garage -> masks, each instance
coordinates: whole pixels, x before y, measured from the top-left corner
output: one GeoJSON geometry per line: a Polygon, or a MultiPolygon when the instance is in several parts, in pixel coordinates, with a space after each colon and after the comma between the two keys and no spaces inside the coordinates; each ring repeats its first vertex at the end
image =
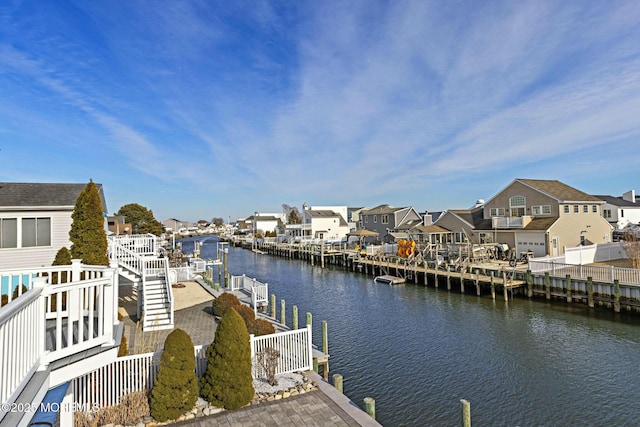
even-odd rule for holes
{"type": "Polygon", "coordinates": [[[518,258],[524,252],[532,251],[535,257],[541,257],[547,255],[545,232],[518,232],[515,237],[516,245],[516,251],[518,258]]]}

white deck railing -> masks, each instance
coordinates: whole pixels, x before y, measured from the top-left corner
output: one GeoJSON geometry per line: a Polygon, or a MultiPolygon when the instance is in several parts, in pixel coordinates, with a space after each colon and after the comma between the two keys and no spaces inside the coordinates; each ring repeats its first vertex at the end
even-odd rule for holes
{"type": "MultiPolygon", "coordinates": [[[[112,363],[83,376],[77,378],[72,381],[73,393],[79,407],[86,405],[105,407],[114,405],[119,403],[122,396],[134,392],[151,390],[157,376],[162,352],[155,352],[121,357],[112,363]]],[[[256,355],[268,347],[281,351],[276,374],[291,372],[299,372],[311,370],[313,366],[312,351],[312,337],[311,326],[307,328],[256,337],[250,336],[251,351],[253,368],[252,375],[256,378],[265,377],[261,367],[257,366],[256,355]]],[[[196,360],[196,373],[199,378],[205,373],[207,365],[206,352],[207,344],[194,347],[194,356],[196,360]]]]}
{"type": "Polygon", "coordinates": [[[620,284],[635,285],[640,285],[640,270],[629,268],[619,268],[612,266],[591,266],[560,263],[552,261],[547,261],[543,259],[529,260],[529,268],[532,273],[543,273],[548,272],[550,276],[559,277],[564,277],[569,274],[572,278],[585,280],[590,277],[595,281],[606,283],[612,283],[617,279],[620,284]]]}
{"type": "Polygon", "coordinates": [[[268,284],[259,282],[254,277],[253,279],[243,275],[241,276],[231,276],[230,287],[230,291],[237,291],[242,290],[250,293],[254,310],[258,308],[260,305],[268,303],[268,284]]]}
{"type": "Polygon", "coordinates": [[[109,236],[110,249],[112,247],[111,243],[117,243],[117,246],[122,246],[139,255],[158,255],[157,237],[152,234],[139,234],[137,235],[125,235],[109,236]]]}
{"type": "MultiPolygon", "coordinates": [[[[29,290],[0,309],[0,400],[2,404],[13,402],[29,381],[35,370],[56,360],[80,353],[90,348],[106,344],[113,344],[113,328],[117,325],[118,293],[118,278],[115,266],[109,267],[86,266],[73,259],[72,265],[41,269],[28,269],[21,271],[0,271],[0,279],[18,277],[25,279],[25,285],[29,290]]],[[[0,412],[0,420],[5,415],[0,412]]]]}

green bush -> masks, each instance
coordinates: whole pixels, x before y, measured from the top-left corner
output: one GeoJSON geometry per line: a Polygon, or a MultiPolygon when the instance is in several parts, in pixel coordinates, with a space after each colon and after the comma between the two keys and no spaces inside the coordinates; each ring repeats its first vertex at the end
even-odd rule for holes
{"type": "Polygon", "coordinates": [[[262,319],[256,319],[252,326],[252,330],[248,331],[256,336],[266,335],[275,333],[275,328],[272,323],[266,320],[262,319]]]}
{"type": "Polygon", "coordinates": [[[168,335],[165,341],[158,374],[150,396],[151,416],[156,420],[162,422],[175,419],[193,408],[198,398],[198,382],[195,372],[196,368],[193,343],[189,335],[181,329],[176,329],[168,335]]]}
{"type": "Polygon", "coordinates": [[[230,410],[241,408],[250,402],[254,395],[251,354],[249,336],[246,326],[241,316],[234,310],[228,310],[217,327],[213,343],[206,350],[207,362],[207,369],[201,380],[201,396],[213,405],[230,410]]]}
{"type": "Polygon", "coordinates": [[[222,317],[230,308],[238,306],[241,304],[237,297],[233,293],[225,292],[217,298],[213,300],[212,305],[212,311],[215,316],[222,317]]]}
{"type": "Polygon", "coordinates": [[[233,307],[243,319],[247,328],[249,334],[257,336],[275,333],[275,329],[273,325],[269,322],[263,319],[256,319],[254,310],[247,305],[241,304],[241,305],[233,307]]]}

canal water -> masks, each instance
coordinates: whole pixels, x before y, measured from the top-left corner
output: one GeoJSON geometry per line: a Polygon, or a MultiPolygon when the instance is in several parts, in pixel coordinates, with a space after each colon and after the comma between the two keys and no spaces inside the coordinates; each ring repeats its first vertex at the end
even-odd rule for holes
{"type": "MultiPolygon", "coordinates": [[[[315,344],[321,344],[321,320],[328,321],[330,362],[330,374],[343,374],[345,394],[362,407],[364,397],[375,398],[377,418],[384,426],[453,426],[461,423],[461,398],[470,401],[473,426],[564,426],[573,425],[606,426],[640,425],[636,401],[640,395],[640,322],[637,316],[614,315],[605,310],[596,312],[526,299],[515,299],[508,302],[411,284],[392,286],[375,283],[371,278],[336,267],[320,268],[301,261],[256,254],[244,249],[229,248],[229,271],[233,274],[245,274],[269,284],[269,292],[276,295],[279,316],[280,299],[286,299],[287,323],[291,325],[292,305],[298,305],[301,326],[307,311],[313,314],[315,344]]],[[[216,251],[212,240],[203,246],[204,257],[216,251]]]]}

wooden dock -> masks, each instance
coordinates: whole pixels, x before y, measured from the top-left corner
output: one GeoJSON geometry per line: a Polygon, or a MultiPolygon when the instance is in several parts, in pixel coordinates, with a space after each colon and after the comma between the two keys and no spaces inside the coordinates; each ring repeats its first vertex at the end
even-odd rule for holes
{"type": "MultiPolygon", "coordinates": [[[[264,242],[258,245],[258,249],[270,255],[303,260],[323,268],[328,265],[342,267],[347,270],[373,277],[388,275],[403,278],[406,283],[420,284],[437,288],[446,287],[448,291],[475,292],[478,296],[490,294],[494,300],[497,294],[501,292],[505,301],[515,296],[520,295],[530,298],[534,297],[549,300],[559,300],[571,304],[581,304],[593,308],[599,306],[612,309],[617,313],[623,310],[640,312],[640,285],[633,283],[620,283],[616,281],[599,281],[586,277],[572,278],[569,274],[550,276],[550,272],[542,273],[532,273],[524,263],[512,268],[507,262],[488,262],[459,265],[437,265],[433,262],[413,260],[390,255],[368,255],[365,251],[352,249],[343,244],[339,246],[302,243],[286,243],[264,242]]],[[[242,241],[233,243],[237,246],[246,246],[242,241]]]]}

